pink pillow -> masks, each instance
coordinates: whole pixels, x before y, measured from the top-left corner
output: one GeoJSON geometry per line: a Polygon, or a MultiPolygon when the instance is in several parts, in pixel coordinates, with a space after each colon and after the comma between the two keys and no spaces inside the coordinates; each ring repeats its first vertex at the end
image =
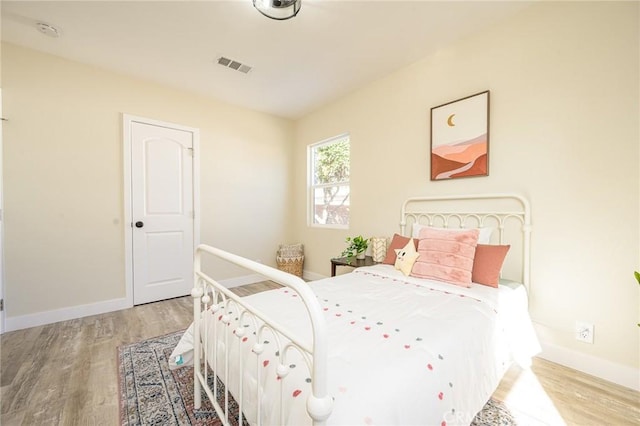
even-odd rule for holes
{"type": "MultiPolygon", "coordinates": [[[[386,264],[395,265],[396,260],[397,256],[395,250],[404,248],[407,244],[411,238],[402,236],[398,234],[394,234],[391,243],[389,247],[385,258],[382,263],[386,264]]],[[[418,240],[414,239],[414,243],[417,250],[417,241],[418,240]]]]}
{"type": "Polygon", "coordinates": [[[416,277],[436,280],[470,288],[475,251],[479,234],[478,229],[471,229],[467,231],[427,228],[420,230],[420,238],[418,246],[419,257],[413,267],[411,275],[416,277]]]}
{"type": "Polygon", "coordinates": [[[498,287],[500,272],[506,255],[510,248],[510,245],[487,245],[477,244],[472,273],[472,282],[493,287],[498,287]]]}

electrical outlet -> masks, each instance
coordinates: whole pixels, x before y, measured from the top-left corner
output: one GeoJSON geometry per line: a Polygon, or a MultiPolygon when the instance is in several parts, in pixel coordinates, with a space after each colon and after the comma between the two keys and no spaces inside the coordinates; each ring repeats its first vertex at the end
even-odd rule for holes
{"type": "Polygon", "coordinates": [[[576,321],[575,329],[576,333],[576,340],[581,341],[587,343],[593,344],[594,340],[594,325],[583,321],[576,321]]]}

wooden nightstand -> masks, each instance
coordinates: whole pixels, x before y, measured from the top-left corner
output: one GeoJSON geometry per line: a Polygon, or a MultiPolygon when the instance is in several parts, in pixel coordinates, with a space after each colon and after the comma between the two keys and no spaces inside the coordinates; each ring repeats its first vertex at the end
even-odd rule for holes
{"type": "Polygon", "coordinates": [[[348,266],[356,268],[366,266],[371,266],[376,264],[371,256],[366,256],[365,259],[360,259],[343,257],[339,258],[331,258],[331,277],[334,277],[336,274],[336,266],[348,266]]]}

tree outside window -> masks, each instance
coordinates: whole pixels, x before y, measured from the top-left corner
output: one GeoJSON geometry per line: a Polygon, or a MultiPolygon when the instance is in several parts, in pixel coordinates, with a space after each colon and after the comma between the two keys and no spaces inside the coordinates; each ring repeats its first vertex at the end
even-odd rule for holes
{"type": "Polygon", "coordinates": [[[332,227],[348,227],[349,221],[350,187],[349,183],[350,167],[350,143],[348,135],[343,135],[309,146],[310,198],[310,224],[315,225],[322,225],[332,227]]]}

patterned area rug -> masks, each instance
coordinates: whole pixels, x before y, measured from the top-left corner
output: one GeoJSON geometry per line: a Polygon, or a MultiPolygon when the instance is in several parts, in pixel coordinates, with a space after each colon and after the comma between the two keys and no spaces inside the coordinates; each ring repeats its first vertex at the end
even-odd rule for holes
{"type": "MultiPolygon", "coordinates": [[[[171,352],[182,336],[183,330],[166,335],[118,347],[120,406],[121,425],[220,425],[221,422],[208,399],[204,395],[201,409],[193,410],[193,368],[182,368],[171,371],[168,362],[171,352]]],[[[470,426],[511,426],[517,424],[508,410],[500,401],[491,399],[473,421],[470,426]]],[[[237,404],[231,398],[230,403],[231,410],[237,414],[237,404]]],[[[216,383],[221,394],[221,383],[216,383]]],[[[210,377],[210,386],[214,383],[210,377]]],[[[225,401],[219,401],[222,405],[225,401]]]]}
{"type": "MultiPolygon", "coordinates": [[[[173,333],[118,347],[118,365],[119,375],[118,380],[120,395],[120,425],[212,425],[216,426],[222,424],[208,398],[203,394],[201,409],[193,409],[193,368],[183,368],[170,371],[168,360],[184,331],[179,331],[173,333]]],[[[231,397],[229,405],[230,411],[236,415],[235,423],[237,426],[237,405],[231,397]]],[[[223,394],[222,383],[217,383],[219,395],[223,394]]],[[[208,376],[209,387],[213,386],[213,378],[208,376]]],[[[220,398],[218,403],[224,406],[224,399],[220,398]]]]}

